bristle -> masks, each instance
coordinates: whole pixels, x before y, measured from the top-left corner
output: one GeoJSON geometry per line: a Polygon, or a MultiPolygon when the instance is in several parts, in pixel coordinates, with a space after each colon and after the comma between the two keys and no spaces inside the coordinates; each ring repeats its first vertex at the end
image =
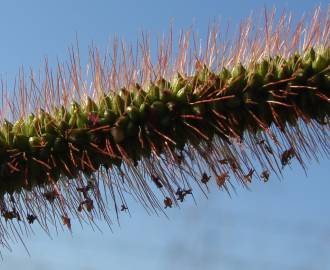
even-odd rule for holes
{"type": "Polygon", "coordinates": [[[0,222],[1,244],[7,248],[9,240],[20,236],[22,231],[30,232],[30,226],[37,222],[49,233],[48,225],[64,226],[71,230],[71,218],[75,216],[81,223],[94,224],[94,217],[102,217],[110,226],[112,222],[107,210],[114,207],[117,219],[129,209],[126,197],[131,196],[150,213],[166,211],[188,199],[195,189],[207,194],[209,181],[215,181],[219,188],[229,193],[235,188],[234,178],[243,187],[248,187],[252,181],[267,182],[274,175],[280,178],[284,168],[295,158],[306,171],[306,160],[330,156],[329,133],[330,99],[329,8],[324,15],[318,7],[310,20],[304,18],[293,28],[291,15],[283,14],[276,21],[276,11],[265,11],[263,25],[255,25],[251,17],[240,25],[238,36],[231,40],[221,31],[218,23],[210,28],[204,45],[193,31],[181,32],[178,41],[174,41],[172,30],[159,41],[157,56],[151,55],[151,47],[148,36],[143,34],[134,52],[133,47],[115,38],[111,47],[103,57],[97,48],[91,48],[87,68],[82,68],[78,47],[69,49],[69,62],[57,65],[56,72],[51,69],[46,59],[43,71],[37,74],[31,70],[28,76],[21,70],[12,92],[8,92],[6,81],[1,82],[0,177],[1,213],[5,220],[0,222]],[[8,229],[8,222],[15,230],[8,229]]]}

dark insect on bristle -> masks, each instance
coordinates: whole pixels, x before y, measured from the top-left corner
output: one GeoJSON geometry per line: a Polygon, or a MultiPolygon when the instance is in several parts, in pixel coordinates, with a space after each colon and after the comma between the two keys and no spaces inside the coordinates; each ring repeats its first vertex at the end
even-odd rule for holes
{"type": "Polygon", "coordinates": [[[203,184],[207,184],[209,181],[211,177],[209,176],[204,172],[202,175],[201,180],[201,181],[203,184]]]}
{"type": "Polygon", "coordinates": [[[123,211],[127,211],[128,209],[128,207],[124,204],[122,204],[121,207],[121,209],[119,210],[123,211]]]}
{"type": "Polygon", "coordinates": [[[284,151],[281,155],[281,162],[283,167],[287,165],[288,163],[289,165],[290,160],[295,156],[295,152],[293,148],[291,148],[289,149],[284,151]]]}
{"type": "Polygon", "coordinates": [[[244,175],[245,180],[250,183],[251,183],[253,174],[255,171],[255,170],[251,168],[248,173],[249,174],[244,175]]]}
{"type": "Polygon", "coordinates": [[[268,170],[264,170],[261,174],[260,177],[264,180],[262,181],[267,182],[269,179],[270,174],[268,170]]]}
{"type": "Polygon", "coordinates": [[[26,218],[29,224],[33,224],[34,222],[37,218],[36,216],[32,214],[28,214],[26,218]]]}
{"type": "Polygon", "coordinates": [[[183,202],[186,196],[186,195],[191,194],[192,194],[192,189],[186,189],[178,188],[176,192],[175,193],[176,197],[177,195],[177,200],[181,202],[183,202]]]}
{"type": "Polygon", "coordinates": [[[68,216],[64,215],[62,217],[63,225],[67,226],[70,231],[71,229],[71,220],[68,216]]]}
{"type": "Polygon", "coordinates": [[[167,208],[172,208],[173,204],[173,202],[171,198],[167,197],[164,199],[164,206],[165,210],[167,208]]]}
{"type": "Polygon", "coordinates": [[[13,211],[8,211],[6,210],[2,211],[1,215],[5,218],[5,222],[6,221],[14,219],[18,219],[16,220],[21,221],[20,215],[17,211],[16,209],[11,210],[13,211]]]}
{"type": "Polygon", "coordinates": [[[161,188],[163,187],[163,183],[162,185],[160,178],[157,176],[152,174],[151,177],[152,181],[154,182],[157,187],[157,188],[161,188]]]}

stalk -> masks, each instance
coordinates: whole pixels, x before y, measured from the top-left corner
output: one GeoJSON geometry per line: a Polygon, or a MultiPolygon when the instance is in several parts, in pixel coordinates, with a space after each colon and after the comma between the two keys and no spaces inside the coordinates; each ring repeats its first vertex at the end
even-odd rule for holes
{"type": "MultiPolygon", "coordinates": [[[[208,45],[204,56],[196,59],[193,70],[190,74],[183,72],[183,66],[188,65],[181,57],[189,51],[184,45],[173,64],[163,64],[171,56],[166,43],[160,50],[160,55],[165,55],[154,68],[148,67],[148,55],[144,54],[140,68],[132,66],[132,71],[142,71],[148,74],[137,83],[136,76],[128,78],[130,73],[125,63],[125,70],[112,66],[109,72],[105,72],[106,66],[101,65],[97,51],[92,54],[93,70],[93,95],[87,96],[79,76],[79,67],[77,55],[73,54],[69,76],[65,77],[64,72],[60,67],[55,80],[47,68],[41,86],[44,102],[39,98],[33,113],[27,114],[27,106],[21,104],[20,117],[12,121],[3,120],[0,130],[0,183],[1,211],[5,223],[31,225],[36,221],[48,232],[48,223],[56,224],[57,218],[70,229],[72,215],[82,221],[92,220],[96,216],[101,216],[111,223],[102,198],[110,192],[117,218],[120,212],[130,210],[125,197],[129,194],[151,212],[162,211],[184,201],[186,197],[191,195],[196,186],[204,192],[208,191],[209,181],[214,180],[220,188],[229,192],[234,186],[233,179],[246,188],[254,180],[267,182],[272,174],[280,176],[283,169],[295,158],[305,169],[305,160],[323,155],[329,158],[330,73],[329,19],[322,26],[320,11],[316,10],[315,15],[303,37],[301,29],[284,40],[290,49],[273,46],[274,39],[280,38],[281,33],[274,31],[286,25],[283,17],[273,31],[266,22],[265,35],[253,42],[252,50],[244,62],[244,51],[250,46],[248,39],[235,43],[234,50],[217,62],[213,59],[220,54],[220,46],[216,41],[216,32],[210,32],[212,46],[208,45]],[[111,91],[106,79],[119,79],[119,70],[127,77],[117,90],[111,91]],[[302,49],[298,50],[299,40],[304,40],[302,49]],[[152,73],[157,73],[153,79],[148,79],[152,73]]],[[[39,94],[36,87],[31,93],[19,87],[19,99],[26,101],[29,96],[39,94]]],[[[2,220],[1,224],[2,240],[6,246],[5,236],[8,232],[2,220]]],[[[242,40],[246,32],[242,31],[239,36],[242,40]]],[[[181,39],[179,43],[183,46],[187,40],[181,39]]],[[[30,82],[35,83],[33,76],[30,82]]]]}

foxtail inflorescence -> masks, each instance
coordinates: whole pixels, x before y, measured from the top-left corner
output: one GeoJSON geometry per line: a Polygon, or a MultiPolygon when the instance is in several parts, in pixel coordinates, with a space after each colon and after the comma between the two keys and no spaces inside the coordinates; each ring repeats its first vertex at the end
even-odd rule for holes
{"type": "Polygon", "coordinates": [[[8,101],[6,90],[2,89],[2,122],[0,130],[0,188],[2,220],[0,226],[2,244],[7,246],[8,226],[19,226],[18,235],[36,221],[47,231],[49,223],[56,224],[58,219],[71,229],[71,216],[87,221],[99,216],[112,223],[101,196],[105,193],[110,193],[116,215],[129,209],[125,198],[128,194],[138,201],[149,211],[160,211],[178,204],[193,192],[193,187],[198,186],[203,192],[208,191],[208,181],[215,180],[219,187],[229,191],[234,187],[231,176],[244,186],[248,186],[252,179],[267,181],[272,173],[280,176],[282,170],[294,157],[305,168],[304,158],[329,157],[330,76],[329,13],[323,14],[317,9],[307,25],[302,20],[293,31],[290,17],[283,15],[275,24],[274,13],[265,14],[265,24],[261,30],[254,30],[250,19],[241,27],[238,40],[232,43],[223,40],[215,27],[210,33],[203,51],[195,45],[194,50],[189,50],[190,32],[185,33],[180,36],[177,56],[173,57],[172,38],[160,44],[157,64],[152,65],[148,42],[140,42],[141,62],[137,61],[132,52],[122,43],[121,59],[118,55],[118,43],[114,44],[113,54],[102,62],[97,50],[91,50],[90,74],[84,81],[79,62],[79,56],[72,51],[68,74],[60,64],[55,74],[46,66],[42,81],[38,85],[34,75],[30,76],[30,90],[22,77],[13,97],[15,101],[8,101]],[[6,110],[12,112],[11,121],[5,119],[6,110]],[[18,111],[14,109],[15,102],[21,103],[18,111]]]}

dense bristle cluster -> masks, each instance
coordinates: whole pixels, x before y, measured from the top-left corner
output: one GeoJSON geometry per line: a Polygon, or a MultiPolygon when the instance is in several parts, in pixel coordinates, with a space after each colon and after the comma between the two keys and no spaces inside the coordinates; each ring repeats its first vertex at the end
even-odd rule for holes
{"type": "Polygon", "coordinates": [[[274,30],[274,14],[267,14],[263,35],[259,31],[253,32],[251,22],[241,29],[238,41],[229,47],[219,42],[219,34],[214,29],[210,34],[204,54],[197,54],[198,48],[189,55],[188,35],[182,35],[179,42],[179,52],[176,58],[170,61],[172,52],[171,44],[164,42],[160,48],[158,62],[154,67],[151,63],[147,42],[141,42],[142,60],[139,66],[131,53],[123,44],[123,63],[118,66],[116,44],[110,66],[101,63],[99,55],[96,50],[91,54],[92,76],[92,93],[88,94],[86,83],[82,79],[79,58],[73,52],[68,77],[61,66],[55,76],[46,66],[45,80],[38,87],[31,73],[31,89],[27,90],[26,83],[22,78],[16,100],[21,102],[19,111],[14,110],[14,102],[3,103],[2,116],[9,107],[13,112],[12,121],[3,120],[0,130],[0,179],[1,213],[5,221],[1,226],[1,241],[5,246],[8,232],[7,221],[12,226],[23,224],[26,228],[37,220],[46,231],[49,223],[56,224],[58,218],[71,229],[70,217],[74,216],[81,220],[92,220],[96,216],[101,216],[110,222],[102,197],[104,192],[110,192],[116,213],[129,210],[124,196],[131,195],[149,211],[161,211],[181,202],[193,192],[194,187],[199,186],[202,191],[207,191],[209,180],[215,180],[219,187],[229,191],[233,185],[231,176],[245,187],[255,178],[267,182],[272,173],[280,175],[283,168],[295,157],[304,168],[304,158],[318,158],[319,154],[329,156],[330,72],[329,17],[322,17],[318,8],[307,28],[302,21],[294,32],[290,28],[289,20],[283,15],[274,30]],[[35,95],[35,101],[26,102],[35,95]],[[33,114],[30,107],[35,107],[33,114]]]}

